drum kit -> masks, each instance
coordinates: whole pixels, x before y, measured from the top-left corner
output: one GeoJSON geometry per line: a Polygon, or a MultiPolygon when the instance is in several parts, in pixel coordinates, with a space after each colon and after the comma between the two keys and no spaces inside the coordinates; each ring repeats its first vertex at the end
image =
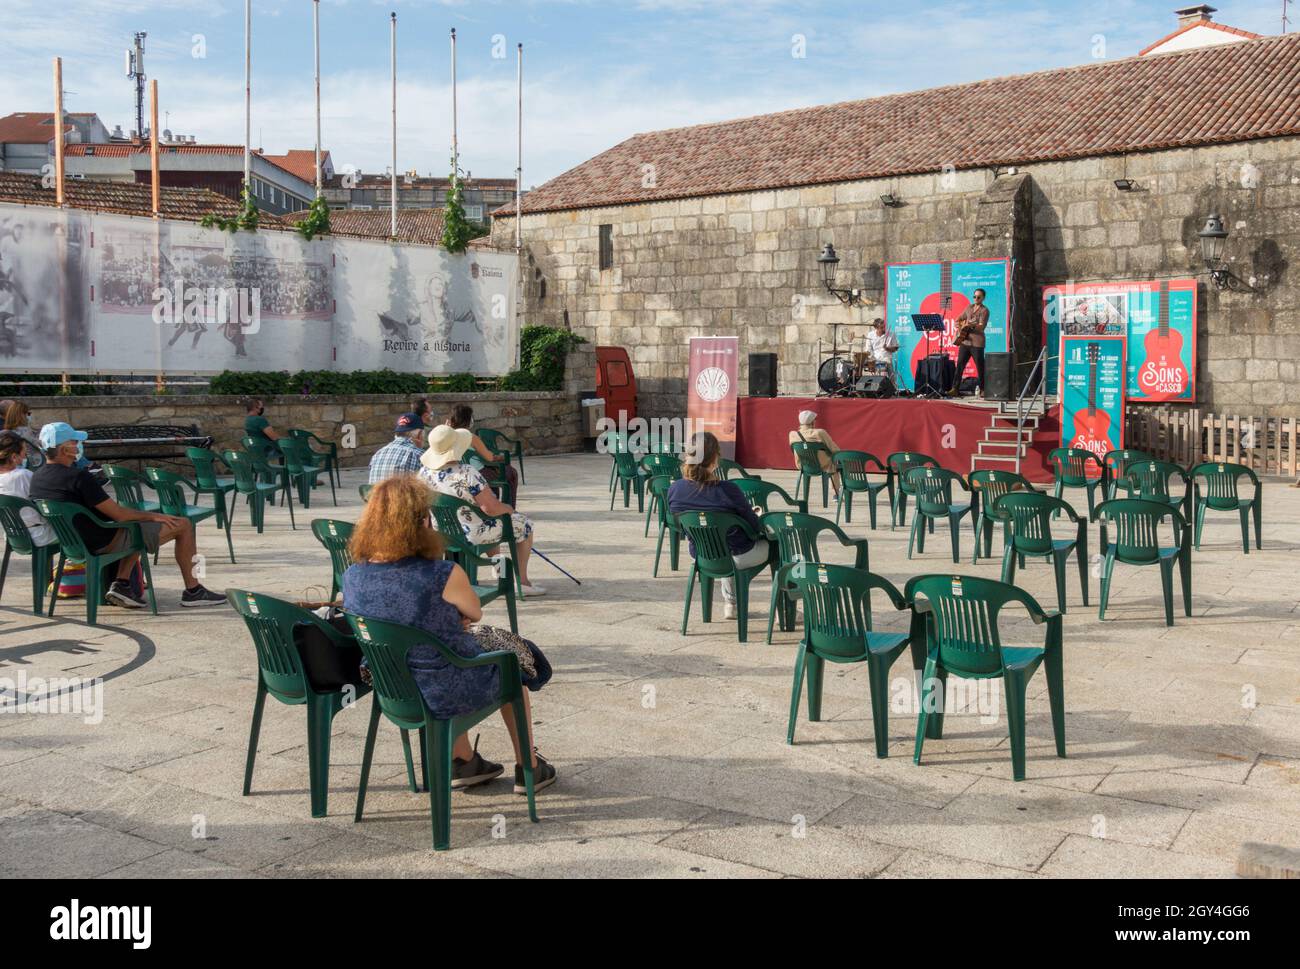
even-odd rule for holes
{"type": "Polygon", "coordinates": [[[877,361],[870,352],[852,350],[856,337],[850,333],[847,348],[842,350],[838,345],[838,328],[840,324],[835,323],[833,341],[829,356],[821,359],[825,351],[819,339],[818,358],[822,360],[817,370],[818,396],[847,397],[883,397],[895,395],[896,378],[892,358],[888,361],[877,361]]]}

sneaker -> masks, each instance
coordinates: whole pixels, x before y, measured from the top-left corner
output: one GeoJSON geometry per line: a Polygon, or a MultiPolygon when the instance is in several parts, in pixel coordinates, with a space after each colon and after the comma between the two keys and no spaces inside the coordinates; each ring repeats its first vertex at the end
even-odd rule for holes
{"type": "Polygon", "coordinates": [[[103,597],[109,604],[125,608],[136,609],[145,607],[147,603],[143,597],[137,597],[132,593],[130,583],[126,580],[119,579],[113,581],[109,589],[103,597]]]}
{"type": "Polygon", "coordinates": [[[542,587],[534,585],[523,585],[522,590],[525,597],[539,597],[546,594],[546,590],[542,587]]]}
{"type": "Polygon", "coordinates": [[[724,601],[724,620],[733,620],[737,618],[736,608],[734,603],[730,601],[724,601]]]}
{"type": "MultiPolygon", "coordinates": [[[[538,792],[555,783],[557,779],[557,772],[553,766],[534,750],[537,764],[533,767],[534,783],[534,793],[538,792]]],[[[514,793],[523,795],[527,792],[522,765],[515,765],[515,772],[514,793]]]]}
{"type": "Polygon", "coordinates": [[[201,583],[183,592],[180,603],[182,607],[197,607],[223,605],[228,603],[226,596],[207,590],[201,583]]]}
{"type": "Polygon", "coordinates": [[[504,769],[501,764],[491,762],[482,757],[477,750],[479,736],[475,737],[473,754],[469,760],[453,758],[451,789],[462,789],[488,782],[501,775],[504,769]]]}

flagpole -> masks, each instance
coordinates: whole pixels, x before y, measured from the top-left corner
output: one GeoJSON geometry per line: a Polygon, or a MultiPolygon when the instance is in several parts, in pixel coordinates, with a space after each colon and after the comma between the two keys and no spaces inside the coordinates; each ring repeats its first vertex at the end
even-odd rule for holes
{"type": "Polygon", "coordinates": [[[65,151],[62,63],[61,57],[55,57],[53,61],[55,108],[55,176],[56,204],[61,207],[64,205],[65,151]]]}
{"type": "Polygon", "coordinates": [[[397,89],[396,56],[396,35],[397,19],[396,12],[391,12],[391,68],[392,76],[391,80],[392,90],[392,158],[390,180],[390,194],[391,236],[396,237],[397,233],[397,89]]]}
{"type": "Polygon", "coordinates": [[[319,27],[320,5],[320,0],[313,0],[314,56],[315,80],[315,112],[316,130],[315,153],[315,186],[317,198],[322,195],[321,143],[320,56],[320,31],[319,27]]]}
{"type": "Polygon", "coordinates": [[[523,46],[521,42],[517,46],[517,157],[516,180],[516,201],[515,244],[517,256],[522,247],[521,234],[521,204],[522,182],[522,113],[523,107],[522,84],[523,46]]]}
{"type": "Polygon", "coordinates": [[[457,131],[458,127],[457,110],[456,59],[456,29],[451,27],[450,34],[451,57],[452,105],[452,161],[453,167],[452,176],[455,181],[458,177],[459,168],[458,159],[458,142],[457,131]]]}
{"type": "Polygon", "coordinates": [[[245,0],[245,128],[244,151],[244,188],[251,198],[252,193],[251,180],[251,0],[245,0]]]}
{"type": "Polygon", "coordinates": [[[160,215],[160,165],[158,131],[158,83],[156,79],[150,79],[150,154],[151,176],[151,201],[153,218],[157,219],[160,215]]]}

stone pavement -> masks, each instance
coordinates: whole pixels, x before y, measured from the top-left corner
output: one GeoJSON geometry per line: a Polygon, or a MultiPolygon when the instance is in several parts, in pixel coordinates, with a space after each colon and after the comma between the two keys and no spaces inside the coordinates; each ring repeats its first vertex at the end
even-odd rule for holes
{"type": "MultiPolygon", "coordinates": [[[[1034,676],[1029,697],[1027,780],[1013,784],[1001,695],[970,697],[964,712],[949,712],[945,740],[927,742],[921,767],[910,761],[915,727],[906,657],[897,666],[888,760],[874,757],[865,667],[827,668],[822,723],[799,722],[795,747],[784,744],[796,633],[779,633],[765,646],[768,582],[756,581],[750,643],[738,644],[733,622],[701,623],[697,601],[686,637],[679,635],[685,572],[650,577],[653,548],[634,509],[607,511],[607,457],[574,455],[529,459],[521,509],[536,519],[541,548],[584,580],[579,589],[539,560],[533,576],[553,593],[520,605],[521,632],[541,644],[555,667],[554,681],[534,699],[536,742],[561,773],[558,785],[538,796],[541,824],[528,823],[523,799],[510,793],[510,745],[499,718],[483,724],[481,750],[508,765],[505,778],[453,798],[452,851],[432,852],[428,798],[406,790],[397,731],[382,723],[364,822],[351,821],[369,699],[336,718],[327,819],[309,817],[304,711],[268,701],[252,796],[239,795],[257,670],[244,624],[229,609],[182,611],[174,562],[157,567],[161,616],[104,608],[98,629],[84,625],[84,605],[63,602],[55,621],[31,616],[27,560],[13,563],[0,611],[0,678],[67,676],[104,677],[102,719],[81,713],[0,712],[0,876],[96,876],[883,876],[1228,876],[1246,840],[1300,847],[1300,492],[1275,483],[1265,486],[1265,550],[1242,555],[1235,519],[1214,517],[1194,561],[1194,617],[1164,627],[1157,570],[1118,567],[1107,622],[1081,606],[1071,565],[1065,667],[1068,759],[1054,756],[1044,675],[1034,676]]],[[[338,510],[321,496],[292,533],[282,510],[270,510],[265,535],[256,536],[242,511],[235,535],[238,566],[222,558],[224,542],[209,524],[200,533],[211,588],[234,586],[291,597],[324,595],[329,586],[329,560],[306,526],[311,517],[357,518],[359,471],[347,472],[338,510]]],[[[942,531],[919,559],[907,562],[905,529],[869,531],[863,507],[848,532],[871,538],[872,567],[901,586],[911,574],[952,568],[942,531]]],[[[1046,607],[1055,604],[1050,567],[1032,563],[1021,581],[1046,607]]],[[[997,564],[966,559],[955,571],[997,577],[997,564]]],[[[902,615],[877,613],[877,628],[904,628],[902,615]]],[[[1013,632],[1040,643],[1041,629],[1017,620],[1013,632]]],[[[492,605],[487,619],[505,624],[504,606],[492,605]]],[[[792,473],[764,474],[792,490],[792,473]]]]}

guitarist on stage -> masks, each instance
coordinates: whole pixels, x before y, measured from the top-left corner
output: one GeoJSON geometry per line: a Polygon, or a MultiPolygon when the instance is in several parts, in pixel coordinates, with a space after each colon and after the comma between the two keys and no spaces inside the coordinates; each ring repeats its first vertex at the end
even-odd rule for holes
{"type": "Polygon", "coordinates": [[[972,295],[972,302],[954,322],[959,331],[955,342],[959,348],[953,385],[946,394],[951,398],[957,395],[967,363],[973,358],[977,371],[977,397],[983,397],[985,374],[985,364],[984,360],[985,338],[984,332],[989,322],[989,311],[984,304],[986,294],[983,289],[975,289],[972,295]]]}

